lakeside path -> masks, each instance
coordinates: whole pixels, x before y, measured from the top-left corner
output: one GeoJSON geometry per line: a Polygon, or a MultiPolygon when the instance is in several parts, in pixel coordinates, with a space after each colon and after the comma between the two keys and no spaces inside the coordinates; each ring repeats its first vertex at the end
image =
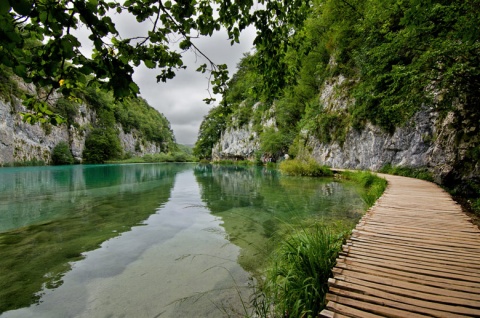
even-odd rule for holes
{"type": "Polygon", "coordinates": [[[470,218],[462,212],[461,207],[452,200],[451,196],[434,183],[403,177],[377,174],[388,180],[388,186],[383,195],[371,209],[362,218],[344,247],[333,270],[334,276],[329,281],[328,305],[321,313],[321,317],[480,317],[480,230],[470,222],[470,218]]]}

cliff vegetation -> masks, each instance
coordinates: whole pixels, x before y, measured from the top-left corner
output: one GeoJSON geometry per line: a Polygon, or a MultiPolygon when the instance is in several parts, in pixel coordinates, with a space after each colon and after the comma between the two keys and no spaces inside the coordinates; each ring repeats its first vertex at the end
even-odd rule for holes
{"type": "Polygon", "coordinates": [[[54,93],[48,98],[43,110],[44,114],[53,114],[60,119],[61,124],[42,119],[37,122],[29,121],[27,117],[20,115],[27,110],[20,102],[26,99],[26,95],[42,95],[43,91],[26,84],[12,74],[9,68],[2,65],[0,77],[0,98],[2,99],[1,116],[4,122],[0,139],[3,150],[2,164],[48,163],[61,164],[70,164],[76,161],[91,163],[102,163],[109,160],[123,159],[146,154],[165,153],[178,150],[170,124],[166,118],[140,97],[134,97],[116,100],[110,92],[94,86],[76,90],[76,98],[68,98],[54,93]]]}
{"type": "MultiPolygon", "coordinates": [[[[227,138],[234,131],[244,131],[256,145],[255,151],[265,156],[280,159],[287,153],[292,157],[308,152],[320,163],[338,167],[379,170],[385,165],[409,167],[428,171],[436,182],[456,188],[460,192],[478,196],[480,167],[480,98],[480,1],[358,0],[336,1],[335,0],[313,1],[303,25],[295,27],[278,47],[287,49],[277,55],[277,69],[265,71],[261,66],[267,57],[261,43],[257,43],[256,52],[245,56],[238,65],[238,71],[229,82],[221,103],[210,111],[202,123],[195,151],[202,158],[237,158],[236,154],[226,150],[231,148],[232,140],[227,138]]],[[[243,152],[241,156],[253,158],[256,154],[243,152]]]]}

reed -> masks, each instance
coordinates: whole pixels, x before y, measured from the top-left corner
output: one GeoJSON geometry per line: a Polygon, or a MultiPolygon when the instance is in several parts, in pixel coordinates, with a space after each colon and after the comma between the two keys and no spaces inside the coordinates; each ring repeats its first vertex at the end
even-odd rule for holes
{"type": "Polygon", "coordinates": [[[291,233],[285,236],[278,248],[273,254],[271,265],[267,271],[261,295],[256,295],[254,304],[257,309],[256,315],[262,317],[316,317],[325,304],[325,296],[328,290],[328,280],[331,276],[331,271],[342,245],[348,233],[343,225],[341,228],[317,222],[309,226],[304,225],[299,228],[292,228],[291,233]]]}

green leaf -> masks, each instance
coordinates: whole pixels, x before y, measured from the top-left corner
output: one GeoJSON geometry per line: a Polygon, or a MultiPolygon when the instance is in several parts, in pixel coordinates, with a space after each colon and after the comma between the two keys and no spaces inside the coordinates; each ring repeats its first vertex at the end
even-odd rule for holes
{"type": "Polygon", "coordinates": [[[200,72],[205,73],[206,71],[207,66],[206,64],[202,64],[199,68],[196,69],[197,72],[200,72]]]}
{"type": "Polygon", "coordinates": [[[6,14],[10,11],[11,7],[10,3],[7,1],[0,1],[0,14],[6,14]]]}
{"type": "Polygon", "coordinates": [[[156,63],[153,61],[149,60],[145,60],[144,63],[146,67],[150,69],[154,69],[156,67],[156,63]]]}
{"type": "Polygon", "coordinates": [[[192,44],[190,40],[186,39],[182,41],[181,41],[179,45],[180,49],[182,50],[186,50],[190,48],[192,44]]]}
{"type": "Polygon", "coordinates": [[[21,77],[24,77],[26,74],[26,69],[25,65],[21,64],[17,65],[16,65],[14,69],[15,73],[16,74],[21,77]]]}
{"type": "MultiPolygon", "coordinates": [[[[32,10],[33,4],[31,1],[27,0],[10,0],[10,3],[12,7],[18,14],[23,15],[28,15],[32,10]]],[[[2,0],[4,1],[6,0],[2,0]]]]}
{"type": "Polygon", "coordinates": [[[137,84],[133,82],[132,81],[129,85],[130,90],[135,94],[138,94],[140,92],[139,88],[137,84]]]}

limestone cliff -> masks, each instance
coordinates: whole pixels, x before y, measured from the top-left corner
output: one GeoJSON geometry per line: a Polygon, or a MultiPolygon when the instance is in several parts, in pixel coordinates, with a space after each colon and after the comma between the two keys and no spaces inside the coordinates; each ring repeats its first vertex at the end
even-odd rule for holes
{"type": "MultiPolygon", "coordinates": [[[[0,99],[0,165],[10,164],[15,162],[36,161],[43,161],[48,164],[51,160],[51,154],[53,149],[59,142],[64,141],[70,145],[71,151],[75,159],[80,162],[82,161],[82,153],[84,149],[85,141],[87,134],[94,124],[96,119],[96,112],[84,105],[79,105],[78,110],[74,117],[74,123],[69,126],[65,124],[57,126],[37,124],[33,125],[23,122],[19,113],[26,110],[19,99],[12,98],[10,103],[0,99]]],[[[139,155],[159,153],[165,145],[149,141],[142,137],[137,130],[133,129],[126,133],[120,124],[117,124],[118,134],[124,153],[129,153],[133,155],[139,155]]]]}
{"type": "MultiPolygon", "coordinates": [[[[312,133],[307,130],[302,130],[301,135],[305,147],[319,163],[338,168],[365,169],[376,171],[387,164],[416,168],[427,168],[433,175],[437,183],[444,184],[456,184],[476,182],[480,182],[480,166],[478,145],[480,144],[480,123],[478,114],[469,113],[458,104],[456,110],[443,114],[431,107],[423,106],[407,124],[396,128],[393,133],[386,132],[377,126],[367,123],[360,130],[349,126],[343,140],[321,141],[312,133]]],[[[260,150],[259,146],[260,142],[257,134],[251,129],[251,124],[240,128],[228,128],[222,135],[219,141],[215,146],[212,153],[214,159],[222,159],[236,157],[251,158],[253,153],[260,150]]],[[[326,111],[341,113],[354,101],[348,99],[347,94],[341,92],[345,79],[342,75],[325,82],[319,96],[320,102],[326,111]]]]}
{"type": "Polygon", "coordinates": [[[251,124],[240,128],[229,127],[222,135],[220,139],[212,150],[212,156],[213,160],[230,159],[238,159],[242,160],[244,159],[253,160],[254,158],[255,152],[259,150],[259,145],[258,134],[253,130],[251,124]]]}

